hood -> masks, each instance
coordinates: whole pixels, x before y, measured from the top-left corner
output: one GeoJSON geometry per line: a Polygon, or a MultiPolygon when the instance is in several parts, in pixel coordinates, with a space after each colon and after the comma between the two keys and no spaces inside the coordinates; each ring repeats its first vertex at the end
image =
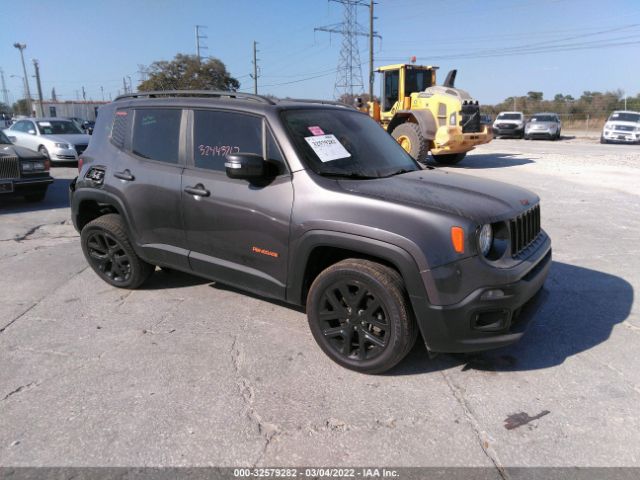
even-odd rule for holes
{"type": "Polygon", "coordinates": [[[90,140],[91,136],[86,134],[57,134],[53,135],[42,135],[42,137],[48,140],[55,142],[77,144],[88,144],[90,140]]]}
{"type": "Polygon", "coordinates": [[[44,158],[40,153],[30,150],[26,148],[13,145],[6,145],[2,144],[4,145],[0,145],[0,156],[16,156],[22,159],[40,159],[44,158]]]}
{"type": "Polygon", "coordinates": [[[425,209],[442,211],[468,219],[480,224],[509,219],[534,206],[539,200],[538,196],[525,189],[501,182],[479,178],[469,175],[459,174],[436,169],[417,171],[391,177],[371,180],[358,180],[344,179],[337,182],[346,191],[356,194],[425,209]]]}

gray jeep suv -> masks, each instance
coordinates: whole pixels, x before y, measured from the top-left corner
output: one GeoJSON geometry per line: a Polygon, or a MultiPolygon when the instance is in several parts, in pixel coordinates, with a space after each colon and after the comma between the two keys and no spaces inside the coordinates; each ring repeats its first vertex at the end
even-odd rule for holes
{"type": "Polygon", "coordinates": [[[80,234],[84,255],[97,274],[114,287],[133,288],[141,286],[158,265],[184,271],[295,305],[305,305],[311,332],[322,350],[337,363],[360,372],[380,373],[394,366],[408,353],[420,333],[429,352],[469,352],[503,346],[519,339],[541,298],[540,292],[551,264],[551,240],[541,228],[539,198],[532,192],[502,183],[420,166],[368,116],[346,106],[320,101],[280,101],[234,92],[146,92],[122,96],[101,109],[90,146],[81,158],[78,178],[70,187],[72,219],[80,234]]]}

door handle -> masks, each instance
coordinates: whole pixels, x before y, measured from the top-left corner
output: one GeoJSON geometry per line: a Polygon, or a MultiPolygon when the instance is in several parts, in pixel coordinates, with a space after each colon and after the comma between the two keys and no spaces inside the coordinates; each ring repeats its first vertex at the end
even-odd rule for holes
{"type": "Polygon", "coordinates": [[[210,191],[205,188],[200,182],[199,184],[198,184],[194,186],[188,186],[184,188],[185,192],[195,196],[207,197],[210,195],[210,191]]]}
{"type": "Polygon", "coordinates": [[[123,170],[125,171],[119,172],[114,172],[114,177],[115,177],[122,180],[129,181],[133,181],[135,178],[128,169],[123,170]]]}

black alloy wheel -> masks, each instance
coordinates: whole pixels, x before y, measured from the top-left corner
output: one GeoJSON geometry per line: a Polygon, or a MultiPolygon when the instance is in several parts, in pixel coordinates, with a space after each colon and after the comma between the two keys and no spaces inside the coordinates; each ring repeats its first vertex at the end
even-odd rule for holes
{"type": "Polygon", "coordinates": [[[148,263],[138,257],[129,240],[126,227],[120,215],[114,214],[107,214],[93,220],[83,227],[81,233],[81,243],[84,255],[91,267],[104,281],[115,287],[134,289],[143,284],[155,270],[155,266],[148,263]]]}
{"type": "Polygon", "coordinates": [[[131,278],[131,260],[122,246],[113,236],[106,232],[94,231],[88,237],[86,243],[89,257],[93,268],[101,273],[114,283],[125,283],[131,278]]]}
{"type": "Polygon", "coordinates": [[[388,316],[384,303],[363,283],[354,279],[346,279],[337,282],[326,289],[321,299],[319,315],[321,330],[328,344],[339,354],[347,358],[362,360],[370,360],[381,354],[387,346],[390,334],[388,316]]]}
{"type": "Polygon", "coordinates": [[[345,259],[323,270],[312,283],[307,299],[307,314],[311,331],[317,343],[330,358],[344,367],[366,373],[381,373],[391,368],[403,359],[413,346],[417,337],[417,328],[401,276],[394,269],[372,261],[360,259],[345,259]]]}

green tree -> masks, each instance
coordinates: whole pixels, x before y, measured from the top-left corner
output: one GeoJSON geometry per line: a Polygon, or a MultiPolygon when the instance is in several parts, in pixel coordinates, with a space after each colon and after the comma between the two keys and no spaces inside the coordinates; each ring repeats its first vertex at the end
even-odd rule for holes
{"type": "Polygon", "coordinates": [[[223,62],[214,58],[210,58],[199,61],[196,55],[177,54],[172,61],[155,61],[149,68],[149,78],[138,86],[139,91],[166,90],[214,90],[235,91],[240,87],[240,83],[228,73],[223,62]]]}
{"type": "Polygon", "coordinates": [[[2,102],[0,102],[0,113],[4,113],[6,114],[10,112],[11,112],[11,108],[6,104],[2,102]]]}
{"type": "Polygon", "coordinates": [[[528,91],[530,92],[527,92],[527,98],[532,101],[535,102],[542,101],[543,99],[543,92],[532,91],[528,91]]]}
{"type": "Polygon", "coordinates": [[[19,99],[18,101],[13,104],[12,109],[14,113],[14,114],[21,115],[29,115],[31,114],[30,110],[30,106],[28,100],[26,99],[19,99]]]}

